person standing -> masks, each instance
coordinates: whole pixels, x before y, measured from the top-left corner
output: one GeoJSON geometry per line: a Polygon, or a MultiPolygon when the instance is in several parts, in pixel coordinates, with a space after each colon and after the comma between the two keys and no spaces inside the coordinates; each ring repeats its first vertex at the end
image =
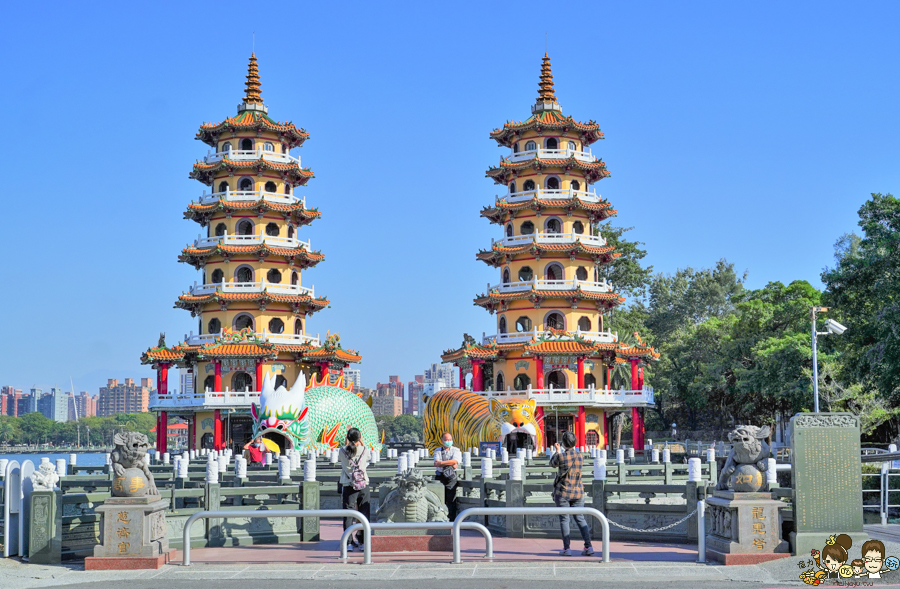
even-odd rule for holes
{"type": "MultiPolygon", "coordinates": [[[[583,455],[575,448],[576,438],[572,432],[568,431],[562,435],[563,448],[559,443],[554,444],[555,452],[550,461],[550,467],[558,467],[558,473],[555,480],[552,494],[554,502],[557,507],[584,507],[584,491],[581,474],[583,463],[583,455]]],[[[581,554],[587,556],[594,554],[591,542],[590,533],[583,514],[573,515],[584,542],[584,549],[581,554]]],[[[563,549],[560,553],[561,556],[571,556],[570,543],[570,530],[569,515],[559,515],[563,544],[563,549]]]]}
{"type": "MultiPolygon", "coordinates": [[[[340,449],[339,456],[341,467],[341,473],[339,483],[341,487],[342,503],[343,509],[357,510],[368,519],[370,515],[370,500],[369,479],[366,471],[369,461],[369,451],[362,442],[360,431],[356,428],[350,428],[347,433],[345,446],[340,449]]],[[[349,552],[360,549],[364,540],[364,533],[361,529],[348,547],[349,552]]],[[[344,531],[357,520],[348,517],[342,522],[344,531]]]]}
{"type": "Polygon", "coordinates": [[[462,454],[460,450],[453,446],[453,437],[448,431],[442,438],[442,446],[435,451],[436,479],[445,486],[444,501],[448,508],[448,520],[451,522],[455,521],[457,514],[457,502],[456,498],[458,478],[456,471],[462,462],[462,454]]]}

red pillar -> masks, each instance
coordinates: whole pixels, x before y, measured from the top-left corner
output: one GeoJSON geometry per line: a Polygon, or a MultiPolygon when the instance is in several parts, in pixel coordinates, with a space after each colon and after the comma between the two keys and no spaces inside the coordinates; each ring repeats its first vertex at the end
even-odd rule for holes
{"type": "Polygon", "coordinates": [[[321,378],[325,379],[327,385],[328,384],[329,374],[329,367],[328,362],[319,362],[320,376],[321,378]]]}
{"type": "Polygon", "coordinates": [[[156,436],[155,447],[159,453],[161,447],[160,434],[161,429],[160,424],[160,414],[161,413],[157,412],[156,425],[156,436]]]}
{"type": "Polygon", "coordinates": [[[585,389],[584,358],[583,356],[577,356],[577,389],[585,389]]]}
{"type": "Polygon", "coordinates": [[[602,447],[605,448],[610,445],[609,432],[609,422],[608,413],[604,410],[603,425],[604,430],[603,432],[602,447]]]}
{"type": "Polygon", "coordinates": [[[483,375],[481,366],[483,361],[479,360],[472,360],[472,373],[473,377],[472,382],[472,391],[484,391],[483,382],[483,375]]]}
{"type": "Polygon", "coordinates": [[[158,433],[160,436],[160,441],[157,447],[159,453],[164,453],[168,451],[167,446],[167,428],[168,418],[166,410],[158,413],[160,424],[157,429],[158,433]]]}
{"type": "Polygon", "coordinates": [[[578,407],[577,428],[576,435],[578,440],[577,444],[580,448],[586,445],[585,439],[586,437],[586,415],[584,406],[582,405],[578,407]]]}
{"type": "Polygon", "coordinates": [[[535,409],[535,413],[534,417],[538,424],[541,434],[541,441],[540,448],[536,449],[543,452],[547,444],[546,440],[546,436],[544,420],[544,412],[543,407],[537,406],[535,409]]]}
{"type": "Polygon", "coordinates": [[[638,382],[639,384],[638,371],[639,358],[630,358],[631,366],[631,390],[639,390],[638,382]]]}
{"type": "Polygon", "coordinates": [[[222,423],[220,411],[219,409],[215,409],[214,414],[214,450],[222,450],[222,423]]]}
{"type": "Polygon", "coordinates": [[[543,360],[543,356],[536,356],[536,389],[544,389],[544,381],[543,360]]]}
{"type": "Polygon", "coordinates": [[[191,417],[190,433],[189,450],[196,450],[196,414],[191,417]]]}
{"type": "Polygon", "coordinates": [[[642,451],[644,446],[644,430],[643,413],[638,407],[632,407],[632,442],[636,452],[638,451],[642,451]]]}
{"type": "Polygon", "coordinates": [[[263,363],[262,359],[257,359],[256,364],[256,390],[261,392],[263,384],[263,363]]]}
{"type": "Polygon", "coordinates": [[[168,363],[161,363],[159,372],[160,380],[158,392],[159,395],[167,395],[167,385],[168,363]]]}
{"type": "Polygon", "coordinates": [[[644,368],[640,367],[638,371],[638,388],[642,390],[644,386],[644,368]]]}
{"type": "MultiPolygon", "coordinates": [[[[606,387],[607,389],[611,389],[611,380],[612,364],[608,364],[606,368],[606,387]]],[[[614,362],[615,360],[614,359],[610,362],[614,362]]]]}
{"type": "Polygon", "coordinates": [[[459,387],[460,389],[464,389],[466,388],[465,381],[465,374],[462,366],[459,366],[459,387]]]}
{"type": "Polygon", "coordinates": [[[218,360],[214,360],[214,391],[222,391],[221,372],[221,362],[218,360]]]}

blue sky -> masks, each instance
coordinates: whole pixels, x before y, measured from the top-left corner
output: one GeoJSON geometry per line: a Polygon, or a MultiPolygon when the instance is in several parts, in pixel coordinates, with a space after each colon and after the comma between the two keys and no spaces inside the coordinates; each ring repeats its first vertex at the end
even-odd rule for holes
{"type": "Polygon", "coordinates": [[[508,119],[525,119],[535,98],[546,33],[558,98],[566,114],[598,121],[607,138],[593,146],[613,174],[595,186],[620,211],[615,223],[636,227],[630,236],[645,242],[655,271],[709,266],[724,257],[749,273],[748,286],[805,278],[817,286],[838,235],[856,228],[856,212],[871,192],[899,192],[897,3],[759,2],[545,4],[547,3],[263,3],[200,3],[12,3],[4,10],[9,26],[1,39],[6,120],[0,151],[6,232],[1,266],[6,279],[0,294],[6,329],[0,341],[0,384],[74,387],[94,392],[109,378],[151,376],[138,357],[164,330],[172,343],[197,325],[172,303],[199,275],[176,260],[181,247],[196,237],[200,226],[182,219],[183,209],[205,188],[187,174],[208,147],[192,138],[200,123],[233,115],[240,99],[254,30],[264,98],[274,119],[294,121],[312,134],[299,153],[317,175],[301,192],[323,217],[299,235],[325,254],[325,262],[303,275],[333,306],[309,320],[310,332],[339,331],[344,344],[363,353],[363,384],[369,387],[395,373],[408,381],[468,333],[492,332],[494,320],[471,300],[499,276],[473,255],[501,233],[478,214],[502,190],[483,175],[504,153],[487,134],[508,119]]]}

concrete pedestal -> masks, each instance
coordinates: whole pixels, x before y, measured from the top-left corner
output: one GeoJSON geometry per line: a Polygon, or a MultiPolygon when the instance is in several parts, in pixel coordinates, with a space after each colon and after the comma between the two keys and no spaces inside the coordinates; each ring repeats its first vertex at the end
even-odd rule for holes
{"type": "Polygon", "coordinates": [[[712,497],[707,499],[706,517],[708,521],[706,540],[707,558],[721,562],[726,565],[739,564],[754,564],[790,556],[788,543],[780,538],[780,523],[778,510],[782,503],[773,499],[770,493],[736,493],[732,491],[715,491],[712,497]]]}
{"type": "Polygon", "coordinates": [[[165,509],[169,506],[167,502],[158,496],[128,498],[124,497],[113,497],[94,510],[101,515],[101,544],[94,547],[94,556],[85,559],[85,570],[94,570],[158,568],[168,562],[169,554],[169,545],[166,533],[165,509]]]}
{"type": "Polygon", "coordinates": [[[48,490],[32,491],[31,500],[31,517],[30,536],[28,546],[30,562],[37,564],[59,564],[61,560],[61,547],[62,533],[61,492],[48,490]]]}

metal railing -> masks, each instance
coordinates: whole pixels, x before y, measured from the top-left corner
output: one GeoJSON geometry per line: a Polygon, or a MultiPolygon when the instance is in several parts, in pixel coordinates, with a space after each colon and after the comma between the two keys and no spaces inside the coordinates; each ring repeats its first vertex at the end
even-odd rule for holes
{"type": "Polygon", "coordinates": [[[371,564],[371,525],[368,519],[358,511],[345,509],[304,510],[268,510],[202,511],[191,515],[185,523],[183,533],[183,566],[191,566],[190,553],[191,549],[190,540],[190,526],[199,519],[255,518],[292,517],[352,517],[358,520],[364,532],[364,554],[363,565],[371,564]]]}
{"type": "Polygon", "coordinates": [[[608,563],[610,559],[610,548],[609,544],[610,536],[609,523],[605,515],[596,509],[589,507],[477,507],[466,509],[459,514],[452,526],[453,564],[461,564],[460,529],[465,519],[470,516],[493,515],[590,515],[599,521],[601,525],[602,557],[602,562],[608,563]]]}
{"type": "MultiPolygon", "coordinates": [[[[376,523],[372,522],[370,526],[372,530],[384,529],[452,529],[455,522],[388,522],[376,523]]],[[[493,549],[492,536],[487,527],[482,524],[475,522],[463,522],[460,527],[464,529],[473,529],[478,531],[485,537],[485,558],[493,558],[493,549]]],[[[350,526],[344,531],[340,540],[341,558],[346,560],[347,556],[347,544],[349,539],[352,535],[363,527],[359,522],[350,526]]]]}

